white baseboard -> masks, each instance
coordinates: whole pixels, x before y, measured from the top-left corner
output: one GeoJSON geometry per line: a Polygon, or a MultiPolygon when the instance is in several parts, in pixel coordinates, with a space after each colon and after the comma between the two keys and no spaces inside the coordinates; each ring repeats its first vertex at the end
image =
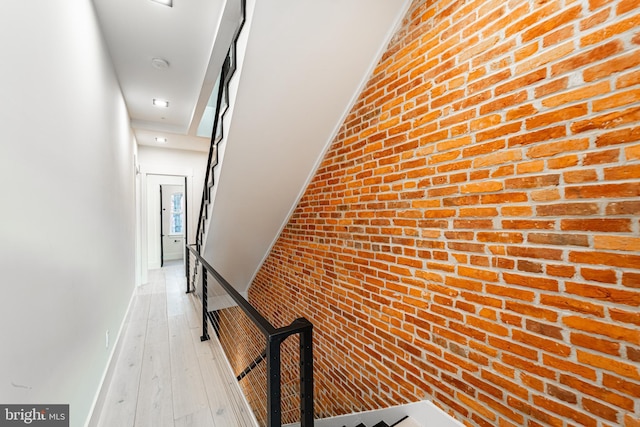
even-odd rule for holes
{"type": "Polygon", "coordinates": [[[115,344],[108,358],[107,365],[100,382],[86,421],[84,427],[93,427],[97,426],[106,398],[108,387],[114,374],[117,358],[121,351],[122,347],[122,335],[129,319],[134,299],[137,293],[137,287],[134,287],[133,291],[124,316],[117,334],[115,344]]]}
{"type": "MultiPolygon", "coordinates": [[[[314,427],[354,427],[363,422],[366,426],[372,426],[381,421],[383,421],[390,425],[396,423],[404,417],[408,416],[414,420],[421,427],[464,427],[464,425],[447,414],[439,408],[429,401],[420,401],[418,402],[370,411],[322,419],[315,420],[314,427]]],[[[299,423],[289,425],[289,427],[299,427],[299,423]]]]}

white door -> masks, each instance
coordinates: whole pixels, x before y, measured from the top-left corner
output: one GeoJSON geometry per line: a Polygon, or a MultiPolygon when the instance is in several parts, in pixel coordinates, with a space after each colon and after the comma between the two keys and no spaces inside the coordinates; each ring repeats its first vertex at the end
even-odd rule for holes
{"type": "Polygon", "coordinates": [[[167,261],[183,259],[184,254],[185,214],[185,205],[184,186],[180,185],[160,185],[161,201],[161,242],[162,264],[167,261]]]}

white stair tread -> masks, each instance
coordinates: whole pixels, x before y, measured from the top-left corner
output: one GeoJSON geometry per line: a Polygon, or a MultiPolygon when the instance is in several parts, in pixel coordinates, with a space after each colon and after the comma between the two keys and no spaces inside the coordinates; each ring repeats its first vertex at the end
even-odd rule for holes
{"type": "Polygon", "coordinates": [[[410,417],[408,417],[403,420],[394,426],[395,427],[421,427],[421,425],[417,421],[410,417]]]}

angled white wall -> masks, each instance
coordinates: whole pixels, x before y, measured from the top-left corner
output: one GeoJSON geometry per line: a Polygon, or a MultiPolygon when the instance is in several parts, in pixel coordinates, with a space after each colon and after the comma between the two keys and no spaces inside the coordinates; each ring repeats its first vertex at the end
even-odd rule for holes
{"type": "Polygon", "coordinates": [[[95,18],[92,2],[88,0],[48,0],[35,3],[21,0],[5,0],[0,18],[0,48],[3,64],[0,82],[0,177],[3,184],[0,229],[0,269],[2,276],[0,303],[0,403],[71,404],[71,426],[78,427],[85,424],[134,289],[135,267],[135,214],[134,141],[125,105],[95,18]],[[110,332],[110,344],[106,345],[106,331],[110,332]]]}
{"type": "Polygon", "coordinates": [[[249,15],[241,36],[242,43],[238,68],[230,89],[231,106],[225,126],[226,139],[220,146],[221,165],[217,168],[213,210],[205,248],[205,257],[224,277],[241,291],[246,290],[281,230],[337,131],[402,18],[409,4],[409,0],[357,0],[335,1],[300,0],[249,0],[246,5],[249,15]]]}

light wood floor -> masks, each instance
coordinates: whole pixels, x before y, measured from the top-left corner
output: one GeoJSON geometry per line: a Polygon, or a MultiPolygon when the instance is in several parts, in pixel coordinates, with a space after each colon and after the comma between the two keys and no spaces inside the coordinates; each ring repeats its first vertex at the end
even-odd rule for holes
{"type": "Polygon", "coordinates": [[[237,427],[253,427],[257,425],[235,380],[214,334],[210,341],[201,342],[201,316],[195,296],[185,294],[186,287],[183,267],[176,262],[161,269],[150,271],[148,285],[139,286],[123,336],[122,348],[116,362],[113,375],[98,422],[98,427],[237,427]]]}

